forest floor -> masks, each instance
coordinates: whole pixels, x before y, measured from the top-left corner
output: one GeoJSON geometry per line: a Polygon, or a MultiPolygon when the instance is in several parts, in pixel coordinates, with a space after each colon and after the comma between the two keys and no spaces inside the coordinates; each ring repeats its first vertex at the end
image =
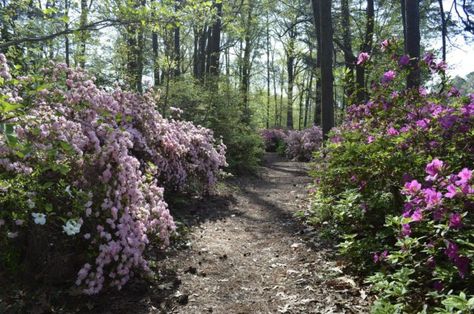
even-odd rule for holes
{"type": "MultiPolygon", "coordinates": [[[[156,254],[152,269],[156,269],[156,279],[135,279],[121,292],[112,291],[101,296],[79,302],[74,301],[67,308],[75,307],[78,313],[184,313],[188,314],[211,313],[227,314],[242,313],[368,313],[370,299],[365,290],[358,285],[356,279],[344,274],[341,263],[335,257],[334,250],[327,242],[320,239],[317,230],[307,226],[294,216],[295,212],[308,206],[306,185],[312,180],[307,176],[308,164],[284,160],[275,154],[267,153],[262,170],[251,176],[233,178],[219,187],[217,193],[205,199],[193,201],[191,212],[188,203],[182,213],[173,213],[181,222],[180,230],[186,230],[179,244],[156,254]]],[[[59,306],[56,311],[63,312],[59,306]]]]}

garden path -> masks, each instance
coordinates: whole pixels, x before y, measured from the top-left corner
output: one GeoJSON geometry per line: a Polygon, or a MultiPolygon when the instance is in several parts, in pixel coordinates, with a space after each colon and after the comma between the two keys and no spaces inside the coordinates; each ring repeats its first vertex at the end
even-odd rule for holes
{"type": "MultiPolygon", "coordinates": [[[[334,258],[333,250],[318,239],[317,231],[303,224],[293,216],[295,212],[308,206],[306,185],[312,180],[307,176],[308,164],[285,160],[277,155],[269,153],[265,155],[265,162],[259,174],[231,179],[229,184],[219,188],[219,194],[194,203],[193,210],[189,214],[189,204],[185,205],[187,216],[178,216],[190,230],[181,246],[170,249],[165,258],[159,261],[155,267],[162,270],[160,279],[156,285],[149,286],[145,289],[137,288],[137,294],[123,292],[126,297],[103,307],[103,313],[161,313],[217,313],[221,314],[248,313],[367,313],[369,301],[365,291],[351,278],[343,273],[334,258]]],[[[133,282],[128,289],[134,290],[133,282]]]]}

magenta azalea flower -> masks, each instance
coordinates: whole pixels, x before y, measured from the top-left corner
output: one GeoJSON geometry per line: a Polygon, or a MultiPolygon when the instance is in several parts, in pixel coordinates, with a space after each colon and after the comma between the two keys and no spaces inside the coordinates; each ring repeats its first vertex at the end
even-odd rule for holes
{"type": "Polygon", "coordinates": [[[440,160],[436,158],[434,160],[426,166],[425,170],[430,176],[434,176],[439,173],[439,172],[442,168],[444,164],[443,161],[440,160]]]}
{"type": "Polygon", "coordinates": [[[402,227],[402,235],[405,236],[410,236],[411,234],[411,229],[409,224],[403,224],[402,227]]]}
{"type": "Polygon", "coordinates": [[[427,204],[427,207],[430,208],[441,203],[442,199],[442,195],[441,193],[436,191],[433,189],[429,188],[424,190],[424,197],[427,204]]]}
{"type": "Polygon", "coordinates": [[[458,213],[454,213],[450,215],[449,227],[454,229],[458,229],[462,227],[462,216],[458,213]]]}
{"type": "Polygon", "coordinates": [[[390,70],[386,72],[383,74],[382,80],[382,83],[386,84],[391,82],[392,81],[393,81],[396,76],[396,72],[392,70],[390,70]]]}
{"type": "Polygon", "coordinates": [[[370,56],[367,52],[361,52],[358,57],[357,61],[357,65],[362,65],[364,64],[369,60],[370,56]]]}
{"type": "Polygon", "coordinates": [[[423,218],[421,209],[417,209],[411,216],[412,221],[417,222],[417,221],[421,221],[422,219],[423,218]]]}
{"type": "Polygon", "coordinates": [[[398,63],[400,67],[403,67],[409,64],[410,60],[410,58],[406,55],[402,55],[404,56],[401,56],[398,63]]]}
{"type": "Polygon", "coordinates": [[[422,129],[427,129],[429,125],[430,120],[425,118],[426,119],[417,120],[416,123],[417,126],[422,129]]]}
{"type": "Polygon", "coordinates": [[[416,180],[412,180],[411,182],[407,182],[404,187],[411,194],[416,194],[421,188],[421,184],[416,180]]]}
{"type": "Polygon", "coordinates": [[[466,184],[471,180],[472,176],[472,171],[466,168],[463,168],[459,174],[458,173],[459,180],[455,181],[456,185],[460,186],[461,185],[466,184]]]}
{"type": "Polygon", "coordinates": [[[387,130],[387,134],[391,136],[394,136],[399,135],[399,130],[398,132],[395,128],[391,127],[387,130]]]}
{"type": "Polygon", "coordinates": [[[449,184],[446,189],[447,189],[448,193],[445,193],[445,197],[449,198],[453,198],[457,195],[457,191],[456,187],[452,184],[449,184]]]}
{"type": "Polygon", "coordinates": [[[445,248],[445,253],[448,257],[451,260],[455,260],[459,257],[458,252],[459,248],[458,248],[457,244],[454,243],[450,241],[448,241],[448,244],[446,250],[445,248]]]}

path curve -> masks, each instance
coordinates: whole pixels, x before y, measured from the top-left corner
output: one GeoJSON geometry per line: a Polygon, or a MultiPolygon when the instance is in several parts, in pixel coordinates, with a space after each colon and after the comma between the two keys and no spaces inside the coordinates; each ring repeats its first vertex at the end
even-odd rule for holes
{"type": "MultiPolygon", "coordinates": [[[[365,292],[357,286],[354,280],[343,274],[337,264],[329,258],[332,252],[318,241],[317,231],[304,226],[294,216],[295,212],[308,206],[305,186],[311,181],[307,175],[308,165],[303,163],[287,161],[276,155],[270,153],[265,155],[264,165],[258,176],[233,179],[227,191],[231,200],[224,204],[213,198],[203,203],[194,215],[203,221],[191,228],[187,249],[178,251],[160,263],[158,267],[173,270],[178,278],[173,285],[173,294],[168,297],[167,313],[298,313],[367,313],[368,303],[365,292]]],[[[160,289],[168,289],[165,283],[160,289]]]]}

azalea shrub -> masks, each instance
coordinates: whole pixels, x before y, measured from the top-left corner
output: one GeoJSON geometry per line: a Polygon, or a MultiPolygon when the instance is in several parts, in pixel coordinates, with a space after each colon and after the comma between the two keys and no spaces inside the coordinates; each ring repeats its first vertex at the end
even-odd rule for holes
{"type": "MultiPolygon", "coordinates": [[[[463,96],[454,88],[450,86],[445,74],[446,64],[428,52],[417,65],[430,86],[410,89],[404,88],[407,75],[411,68],[410,57],[398,53],[402,50],[395,41],[384,41],[381,47],[383,54],[377,68],[371,71],[373,78],[369,101],[348,107],[344,123],[332,131],[324,148],[314,156],[314,185],[311,189],[312,205],[308,218],[311,223],[321,225],[328,236],[338,240],[341,254],[347,259],[347,265],[361,274],[373,274],[376,270],[381,271],[369,279],[380,298],[374,311],[378,313],[433,311],[448,311],[456,300],[466,308],[474,292],[473,278],[472,171],[474,163],[474,95],[463,96]],[[435,76],[434,80],[428,80],[428,76],[435,76]]],[[[359,62],[368,68],[372,68],[370,56],[361,56],[359,62]]]]}
{"type": "Polygon", "coordinates": [[[213,137],[212,131],[184,121],[163,118],[156,109],[156,95],[152,90],[143,95],[127,92],[118,88],[107,90],[97,87],[87,73],[69,68],[61,64],[48,66],[39,76],[11,77],[5,56],[0,56],[0,266],[16,274],[34,274],[36,280],[46,280],[55,275],[61,279],[72,280],[87,294],[96,294],[106,286],[121,288],[136,272],[149,271],[145,250],[152,240],[166,246],[176,226],[163,196],[165,190],[184,190],[191,187],[206,192],[215,184],[222,167],[226,166],[225,145],[213,137]]]}
{"type": "Polygon", "coordinates": [[[287,137],[287,133],[283,130],[274,128],[275,129],[265,129],[260,132],[261,135],[264,141],[265,146],[265,150],[268,152],[276,152],[283,149],[284,151],[285,144],[286,146],[285,141],[287,137]]]}
{"type": "Polygon", "coordinates": [[[288,158],[300,161],[310,161],[312,157],[313,153],[319,149],[322,143],[322,131],[320,127],[316,126],[311,127],[300,131],[298,130],[290,130],[285,138],[284,138],[286,146],[285,151],[286,155],[288,158]]]}

